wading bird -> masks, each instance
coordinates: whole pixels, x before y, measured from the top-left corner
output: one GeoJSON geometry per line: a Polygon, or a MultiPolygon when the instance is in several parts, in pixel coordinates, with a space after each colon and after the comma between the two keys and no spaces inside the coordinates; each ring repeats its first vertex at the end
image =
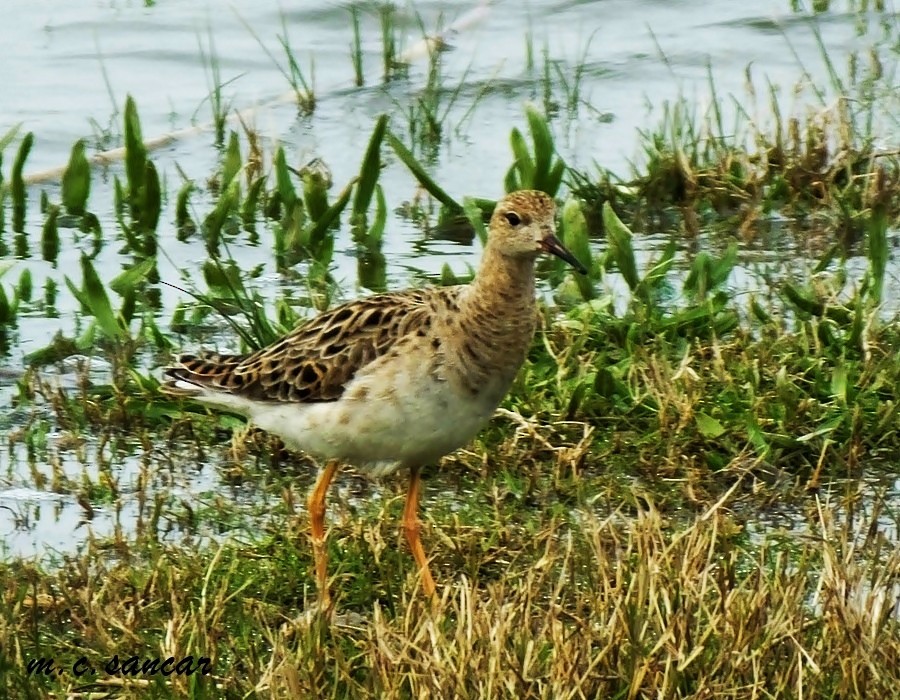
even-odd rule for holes
{"type": "Polygon", "coordinates": [[[165,371],[167,391],[246,416],[253,424],[280,437],[288,448],[303,451],[325,462],[309,497],[308,505],[320,603],[329,607],[324,519],[326,493],[340,464],[351,464],[373,476],[383,476],[400,469],[409,469],[410,479],[403,516],[403,528],[427,595],[434,596],[435,585],[421,541],[418,508],[421,486],[420,469],[468,443],[488,421],[507,392],[526,356],[536,327],[535,261],[542,253],[554,254],[584,274],[585,268],[562,244],[555,234],[555,204],[549,196],[539,191],[516,191],[499,200],[492,215],[481,264],[473,281],[466,285],[421,288],[372,296],[340,305],[303,324],[269,346],[248,355],[183,355],[165,371]]]}

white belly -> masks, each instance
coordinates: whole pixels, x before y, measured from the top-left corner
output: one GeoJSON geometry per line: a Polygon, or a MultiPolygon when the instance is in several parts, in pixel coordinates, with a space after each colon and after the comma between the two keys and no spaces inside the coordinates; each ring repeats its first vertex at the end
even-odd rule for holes
{"type": "MultiPolygon", "coordinates": [[[[447,382],[424,376],[425,369],[398,372],[393,382],[373,381],[375,377],[361,377],[353,381],[338,401],[306,404],[269,403],[253,405],[248,413],[252,421],[261,428],[281,437],[290,448],[301,450],[321,459],[336,459],[359,466],[377,476],[389,473],[400,467],[430,464],[470,442],[491,416],[497,404],[492,398],[473,397],[451,387],[447,382]],[[359,394],[363,388],[363,398],[353,398],[359,394]]],[[[489,392],[501,397],[506,391],[489,392]]]]}

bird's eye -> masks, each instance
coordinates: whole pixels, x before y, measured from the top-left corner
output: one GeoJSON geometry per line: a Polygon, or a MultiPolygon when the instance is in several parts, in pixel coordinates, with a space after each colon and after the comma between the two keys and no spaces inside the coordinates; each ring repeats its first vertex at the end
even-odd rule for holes
{"type": "Polygon", "coordinates": [[[513,212],[509,212],[504,215],[506,219],[511,226],[518,226],[521,222],[520,216],[513,212]]]}

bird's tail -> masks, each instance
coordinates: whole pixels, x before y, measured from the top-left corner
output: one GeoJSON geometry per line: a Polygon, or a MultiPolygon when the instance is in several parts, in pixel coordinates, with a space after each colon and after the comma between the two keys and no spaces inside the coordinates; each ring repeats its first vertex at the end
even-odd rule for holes
{"type": "Polygon", "coordinates": [[[165,380],[161,389],[170,395],[186,397],[203,395],[211,392],[230,392],[236,388],[239,381],[233,372],[245,358],[241,355],[228,355],[212,353],[201,355],[184,354],[178,357],[173,364],[165,368],[163,372],[165,380]]]}

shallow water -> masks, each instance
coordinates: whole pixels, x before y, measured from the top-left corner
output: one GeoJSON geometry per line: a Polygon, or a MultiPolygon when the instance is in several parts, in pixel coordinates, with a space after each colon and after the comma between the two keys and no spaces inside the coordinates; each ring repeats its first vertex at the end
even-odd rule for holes
{"type": "MultiPolygon", "coordinates": [[[[152,155],[166,183],[170,206],[160,225],[160,274],[165,281],[196,277],[206,254],[201,240],[176,241],[171,205],[181,181],[176,166],[201,186],[216,167],[208,95],[212,78],[206,55],[215,54],[227,100],[236,110],[262,105],[248,117],[271,147],[281,143],[296,166],[319,156],[331,167],[336,189],[355,176],[377,114],[388,111],[399,134],[406,131],[405,111],[426,84],[427,60],[413,61],[407,78],[381,83],[381,33],[375,13],[361,16],[367,86],[354,88],[350,53],[351,31],[347,7],[327,0],[304,0],[283,9],[247,0],[224,3],[159,2],[148,8],[138,1],[92,2],[5,0],[0,11],[0,135],[17,122],[37,136],[25,173],[35,173],[65,164],[73,141],[86,137],[93,151],[119,145],[121,110],[127,93],[137,101],[145,137],[188,131],[152,155]],[[292,102],[280,100],[289,86],[260,43],[283,62],[277,38],[284,20],[300,66],[307,70],[314,55],[317,104],[313,115],[299,118],[292,102]]],[[[702,113],[711,100],[710,73],[729,124],[735,110],[730,94],[762,124],[769,118],[764,78],[778,86],[784,112],[802,113],[823,108],[808,83],[829,84],[813,26],[841,72],[851,55],[881,44],[886,26],[896,28],[897,14],[863,17],[835,12],[815,18],[791,13],[788,0],[766,0],[756,3],[647,0],[568,0],[484,4],[472,25],[448,37],[453,50],[443,56],[444,85],[462,90],[445,123],[453,128],[432,163],[438,182],[454,196],[498,196],[511,157],[508,140],[510,126],[524,127],[523,104],[542,101],[541,67],[528,65],[526,33],[531,32],[538,63],[544,46],[568,80],[583,63],[582,105],[572,114],[562,105],[554,126],[562,154],[571,164],[588,169],[595,162],[624,175],[639,151],[638,129],[656,125],[664,102],[684,94],[702,113]],[[750,64],[760,95],[756,103],[747,95],[745,70],[750,64]]],[[[17,555],[71,549],[84,541],[88,528],[100,535],[131,528],[139,509],[123,490],[121,510],[97,506],[93,521],[80,525],[82,509],[71,494],[37,488],[22,446],[5,444],[0,455],[0,531],[13,531],[6,550],[17,555]]],[[[28,227],[29,250],[3,282],[16,278],[25,266],[32,270],[36,291],[51,277],[60,285],[55,319],[25,305],[10,353],[1,360],[4,377],[17,377],[24,355],[46,345],[58,330],[72,334],[77,303],[64,287],[64,275],[78,279],[78,257],[91,243],[63,230],[63,248],[56,266],[40,260],[39,190],[58,200],[58,186],[52,183],[31,188],[28,227]]],[[[422,273],[437,274],[446,261],[459,273],[478,262],[479,247],[429,239],[415,226],[398,215],[391,217],[384,243],[390,288],[406,286],[422,273]]],[[[795,264],[798,250],[767,245],[748,249],[731,282],[738,291],[753,290],[761,284],[760,270],[771,272],[795,264]]],[[[270,298],[288,283],[274,271],[267,230],[257,246],[241,238],[229,248],[244,270],[260,264],[265,270],[257,282],[270,298]]],[[[187,472],[156,485],[194,499],[223,488],[214,467],[187,472]]],[[[425,27],[445,26],[470,14],[477,2],[418,2],[414,7],[425,27]]],[[[415,181],[402,165],[390,157],[381,181],[392,209],[415,196],[415,181]]],[[[345,228],[336,242],[335,273],[350,298],[358,293],[355,250],[345,228]]],[[[113,168],[93,176],[91,203],[109,237],[117,230],[111,214],[113,168]]],[[[105,246],[94,262],[104,279],[112,279],[130,259],[113,243],[105,246]]],[[[401,50],[414,48],[421,37],[417,15],[404,5],[398,12],[401,50]]],[[[76,483],[82,470],[96,477],[90,442],[81,455],[60,457],[62,467],[76,483]]],[[[123,484],[134,484],[140,456],[123,454],[116,464],[123,484]]],[[[874,129],[888,146],[899,141],[897,119],[889,114],[874,129]]],[[[636,241],[642,260],[652,256],[667,239],[650,235],[636,241]]],[[[162,286],[164,330],[181,293],[162,286]]],[[[9,406],[15,388],[7,378],[0,389],[0,405],[9,406]]],[[[24,420],[25,412],[13,411],[3,421],[12,426],[24,420]]],[[[888,278],[896,285],[899,270],[892,260],[888,278]]],[[[8,173],[13,150],[7,149],[3,173],[8,173]]],[[[196,202],[198,213],[206,210],[200,193],[196,202]]],[[[621,297],[614,275],[607,283],[621,297]]]]}

